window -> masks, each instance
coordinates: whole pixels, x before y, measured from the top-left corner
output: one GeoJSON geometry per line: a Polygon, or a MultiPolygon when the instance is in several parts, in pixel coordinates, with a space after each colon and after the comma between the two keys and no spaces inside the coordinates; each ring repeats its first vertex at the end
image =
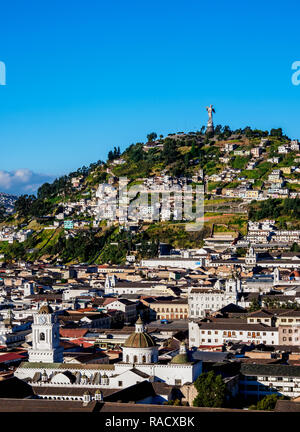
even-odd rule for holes
{"type": "Polygon", "coordinates": [[[137,357],[136,354],[133,358],[133,362],[136,363],[137,363],[138,359],[137,361],[137,357]]]}
{"type": "Polygon", "coordinates": [[[42,331],[42,333],[40,333],[40,339],[39,337],[40,341],[44,341],[45,339],[45,335],[42,331]]]}
{"type": "Polygon", "coordinates": [[[123,383],[122,381],[118,381],[118,386],[121,387],[122,387],[123,383]]]}

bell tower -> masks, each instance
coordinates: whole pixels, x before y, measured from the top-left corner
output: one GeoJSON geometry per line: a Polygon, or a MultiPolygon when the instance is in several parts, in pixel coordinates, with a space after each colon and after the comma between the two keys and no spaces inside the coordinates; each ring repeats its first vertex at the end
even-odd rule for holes
{"type": "Polygon", "coordinates": [[[34,318],[34,322],[32,325],[32,349],[29,350],[29,362],[33,362],[54,363],[54,362],[61,363],[63,362],[63,349],[60,345],[59,330],[59,324],[57,321],[57,316],[53,314],[52,308],[45,301],[34,318]]]}

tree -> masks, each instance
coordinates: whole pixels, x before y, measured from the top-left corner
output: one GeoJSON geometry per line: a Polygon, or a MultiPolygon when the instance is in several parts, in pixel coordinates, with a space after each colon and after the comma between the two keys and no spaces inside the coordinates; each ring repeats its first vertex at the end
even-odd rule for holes
{"type": "Polygon", "coordinates": [[[249,310],[251,312],[253,312],[260,309],[261,307],[259,302],[258,299],[253,299],[250,305],[249,310]]]}
{"type": "Polygon", "coordinates": [[[33,204],[36,200],[35,196],[33,195],[29,195],[25,194],[27,195],[22,195],[16,200],[14,208],[15,211],[18,212],[20,217],[26,217],[30,215],[31,213],[32,208],[33,204]]]}
{"type": "Polygon", "coordinates": [[[255,405],[252,405],[248,408],[251,410],[274,410],[277,400],[282,400],[286,398],[284,396],[280,396],[274,393],[275,394],[268,395],[266,396],[262,399],[255,405]]]}
{"type": "Polygon", "coordinates": [[[160,156],[161,156],[161,161],[167,164],[167,165],[172,163],[176,161],[178,158],[178,152],[177,148],[176,143],[175,141],[170,139],[166,139],[164,145],[163,149],[160,156]]]}
{"type": "Polygon", "coordinates": [[[300,252],[300,247],[298,243],[294,242],[290,249],[291,252],[300,252]]]}
{"type": "Polygon", "coordinates": [[[221,375],[217,375],[212,371],[206,373],[202,373],[197,379],[194,384],[194,385],[198,392],[198,394],[193,402],[193,406],[198,407],[222,407],[225,402],[225,395],[226,389],[221,375]]]}
{"type": "Polygon", "coordinates": [[[147,135],[148,142],[152,142],[157,138],[157,134],[154,132],[150,133],[147,135]]]}
{"type": "Polygon", "coordinates": [[[276,137],[281,138],[283,134],[282,129],[282,128],[273,129],[275,128],[271,129],[270,134],[272,136],[276,137]]]}
{"type": "MultiPolygon", "coordinates": [[[[119,158],[121,154],[120,147],[114,147],[114,151],[109,151],[108,155],[108,159],[109,161],[113,161],[114,159],[119,158]]],[[[86,168],[85,172],[88,169],[85,167],[82,168],[86,168]]]]}

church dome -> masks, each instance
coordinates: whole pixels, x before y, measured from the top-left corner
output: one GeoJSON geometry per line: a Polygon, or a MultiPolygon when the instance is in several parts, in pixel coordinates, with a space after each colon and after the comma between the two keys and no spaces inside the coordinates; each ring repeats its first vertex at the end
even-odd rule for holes
{"type": "Polygon", "coordinates": [[[184,354],[178,354],[171,359],[170,363],[175,364],[180,364],[189,363],[188,355],[186,353],[184,354]]]}
{"type": "Polygon", "coordinates": [[[53,309],[47,304],[43,304],[39,310],[38,314],[51,314],[53,313],[53,309]]]}
{"type": "Polygon", "coordinates": [[[139,317],[136,323],[136,327],[135,332],[132,333],[127,339],[124,344],[124,347],[129,348],[146,348],[155,347],[156,345],[153,339],[148,333],[144,331],[143,322],[141,318],[142,317],[139,317]]]}
{"type": "Polygon", "coordinates": [[[152,338],[148,333],[144,332],[133,332],[124,343],[124,347],[131,348],[143,348],[154,347],[155,343],[152,338]]]}
{"type": "Polygon", "coordinates": [[[180,346],[179,354],[175,355],[170,362],[172,364],[182,364],[189,363],[189,359],[185,344],[183,341],[180,346]]]}

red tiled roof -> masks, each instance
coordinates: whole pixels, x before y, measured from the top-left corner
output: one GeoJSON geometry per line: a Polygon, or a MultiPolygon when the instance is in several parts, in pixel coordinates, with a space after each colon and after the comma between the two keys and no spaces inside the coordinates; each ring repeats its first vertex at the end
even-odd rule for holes
{"type": "Polygon", "coordinates": [[[24,356],[18,355],[20,354],[12,353],[8,353],[6,354],[0,355],[0,363],[3,363],[16,360],[24,360],[24,356]]]}
{"type": "Polygon", "coordinates": [[[91,308],[83,308],[77,309],[78,314],[79,313],[88,312],[96,312],[97,310],[97,308],[89,307],[91,308]]]}
{"type": "Polygon", "coordinates": [[[76,345],[78,345],[84,348],[88,348],[94,346],[94,343],[88,342],[84,339],[83,338],[80,338],[76,339],[72,339],[70,342],[76,345]]]}
{"type": "Polygon", "coordinates": [[[61,328],[60,331],[60,335],[61,337],[74,338],[83,337],[88,331],[88,329],[67,329],[61,328]]]}
{"type": "Polygon", "coordinates": [[[106,298],[103,303],[103,307],[104,306],[112,302],[116,301],[116,298],[106,298]]]}

